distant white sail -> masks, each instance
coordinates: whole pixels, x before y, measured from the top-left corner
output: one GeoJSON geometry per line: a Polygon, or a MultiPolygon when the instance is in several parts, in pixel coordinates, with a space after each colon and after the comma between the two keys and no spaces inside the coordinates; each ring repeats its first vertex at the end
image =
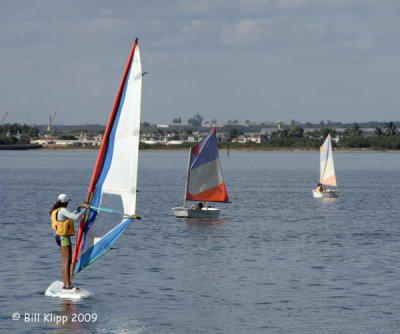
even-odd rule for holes
{"type": "Polygon", "coordinates": [[[332,186],[336,187],[337,185],[336,176],[334,166],[332,151],[331,137],[329,133],[323,145],[320,148],[320,181],[323,185],[332,186]]]}

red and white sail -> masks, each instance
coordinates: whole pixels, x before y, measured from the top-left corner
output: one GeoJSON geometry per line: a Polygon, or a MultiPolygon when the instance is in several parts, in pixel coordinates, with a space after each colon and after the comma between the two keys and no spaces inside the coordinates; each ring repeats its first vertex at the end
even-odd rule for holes
{"type": "Polygon", "coordinates": [[[72,262],[71,272],[75,275],[109,250],[132,221],[132,217],[127,218],[127,216],[134,216],[136,212],[137,175],[139,143],[142,82],[142,70],[137,38],[132,46],[116,97],[109,118],[88,191],[86,202],[92,207],[86,215],[85,219],[81,221],[72,262]],[[101,211],[94,208],[113,208],[101,211]],[[125,213],[120,215],[114,214],[118,212],[125,213]]]}

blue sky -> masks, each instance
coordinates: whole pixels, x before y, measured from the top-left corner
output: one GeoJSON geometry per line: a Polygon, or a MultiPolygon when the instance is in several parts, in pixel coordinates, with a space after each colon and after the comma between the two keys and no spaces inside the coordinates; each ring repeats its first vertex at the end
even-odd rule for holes
{"type": "Polygon", "coordinates": [[[337,0],[120,0],[115,1],[1,0],[0,23],[0,117],[8,110],[7,122],[46,123],[50,114],[57,111],[56,124],[105,124],[112,105],[132,41],[138,36],[144,71],[148,71],[143,84],[142,121],[166,123],[179,116],[185,121],[196,113],[203,115],[205,120],[216,120],[288,121],[292,120],[316,122],[323,120],[350,122],[375,120],[382,121],[399,120],[400,98],[398,81],[400,77],[400,1],[337,0]]]}

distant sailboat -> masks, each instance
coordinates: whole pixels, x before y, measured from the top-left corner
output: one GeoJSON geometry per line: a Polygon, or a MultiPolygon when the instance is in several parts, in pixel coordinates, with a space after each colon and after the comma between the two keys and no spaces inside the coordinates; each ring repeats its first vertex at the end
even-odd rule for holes
{"type": "Polygon", "coordinates": [[[214,127],[207,136],[196,145],[190,148],[189,152],[189,156],[183,207],[176,207],[172,209],[176,217],[183,218],[218,218],[220,211],[218,208],[213,208],[205,205],[201,208],[194,209],[186,207],[187,201],[214,202],[227,202],[229,201],[222,173],[218,151],[216,134],[216,130],[214,127]]]}
{"type": "MultiPolygon", "coordinates": [[[[337,187],[337,183],[333,159],[331,137],[329,133],[322,146],[320,148],[320,183],[324,186],[333,187],[337,187]]],[[[315,189],[313,189],[313,196],[316,198],[323,198],[338,197],[338,192],[336,189],[326,188],[322,191],[318,191],[315,189]]]]}
{"type": "MultiPolygon", "coordinates": [[[[142,70],[137,38],[133,44],[109,118],[93,172],[87,195],[86,201],[89,205],[90,209],[81,221],[72,260],[71,275],[74,276],[110,250],[132,221],[141,218],[136,215],[137,177],[139,142],[142,82],[142,70]]],[[[63,283],[55,280],[44,293],[48,296],[73,299],[87,298],[91,295],[86,289],[76,289],[70,292],[64,292],[63,283]]]]}

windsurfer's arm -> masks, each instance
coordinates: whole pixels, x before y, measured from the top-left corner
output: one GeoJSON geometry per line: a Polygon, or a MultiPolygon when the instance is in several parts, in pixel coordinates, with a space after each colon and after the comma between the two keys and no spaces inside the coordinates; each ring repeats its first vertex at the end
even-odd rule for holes
{"type": "Polygon", "coordinates": [[[86,208],[80,211],[79,214],[76,210],[73,212],[71,212],[65,208],[63,208],[59,211],[58,215],[59,213],[60,220],[63,220],[63,217],[69,218],[75,220],[80,220],[80,219],[86,211],[86,208]]]}

